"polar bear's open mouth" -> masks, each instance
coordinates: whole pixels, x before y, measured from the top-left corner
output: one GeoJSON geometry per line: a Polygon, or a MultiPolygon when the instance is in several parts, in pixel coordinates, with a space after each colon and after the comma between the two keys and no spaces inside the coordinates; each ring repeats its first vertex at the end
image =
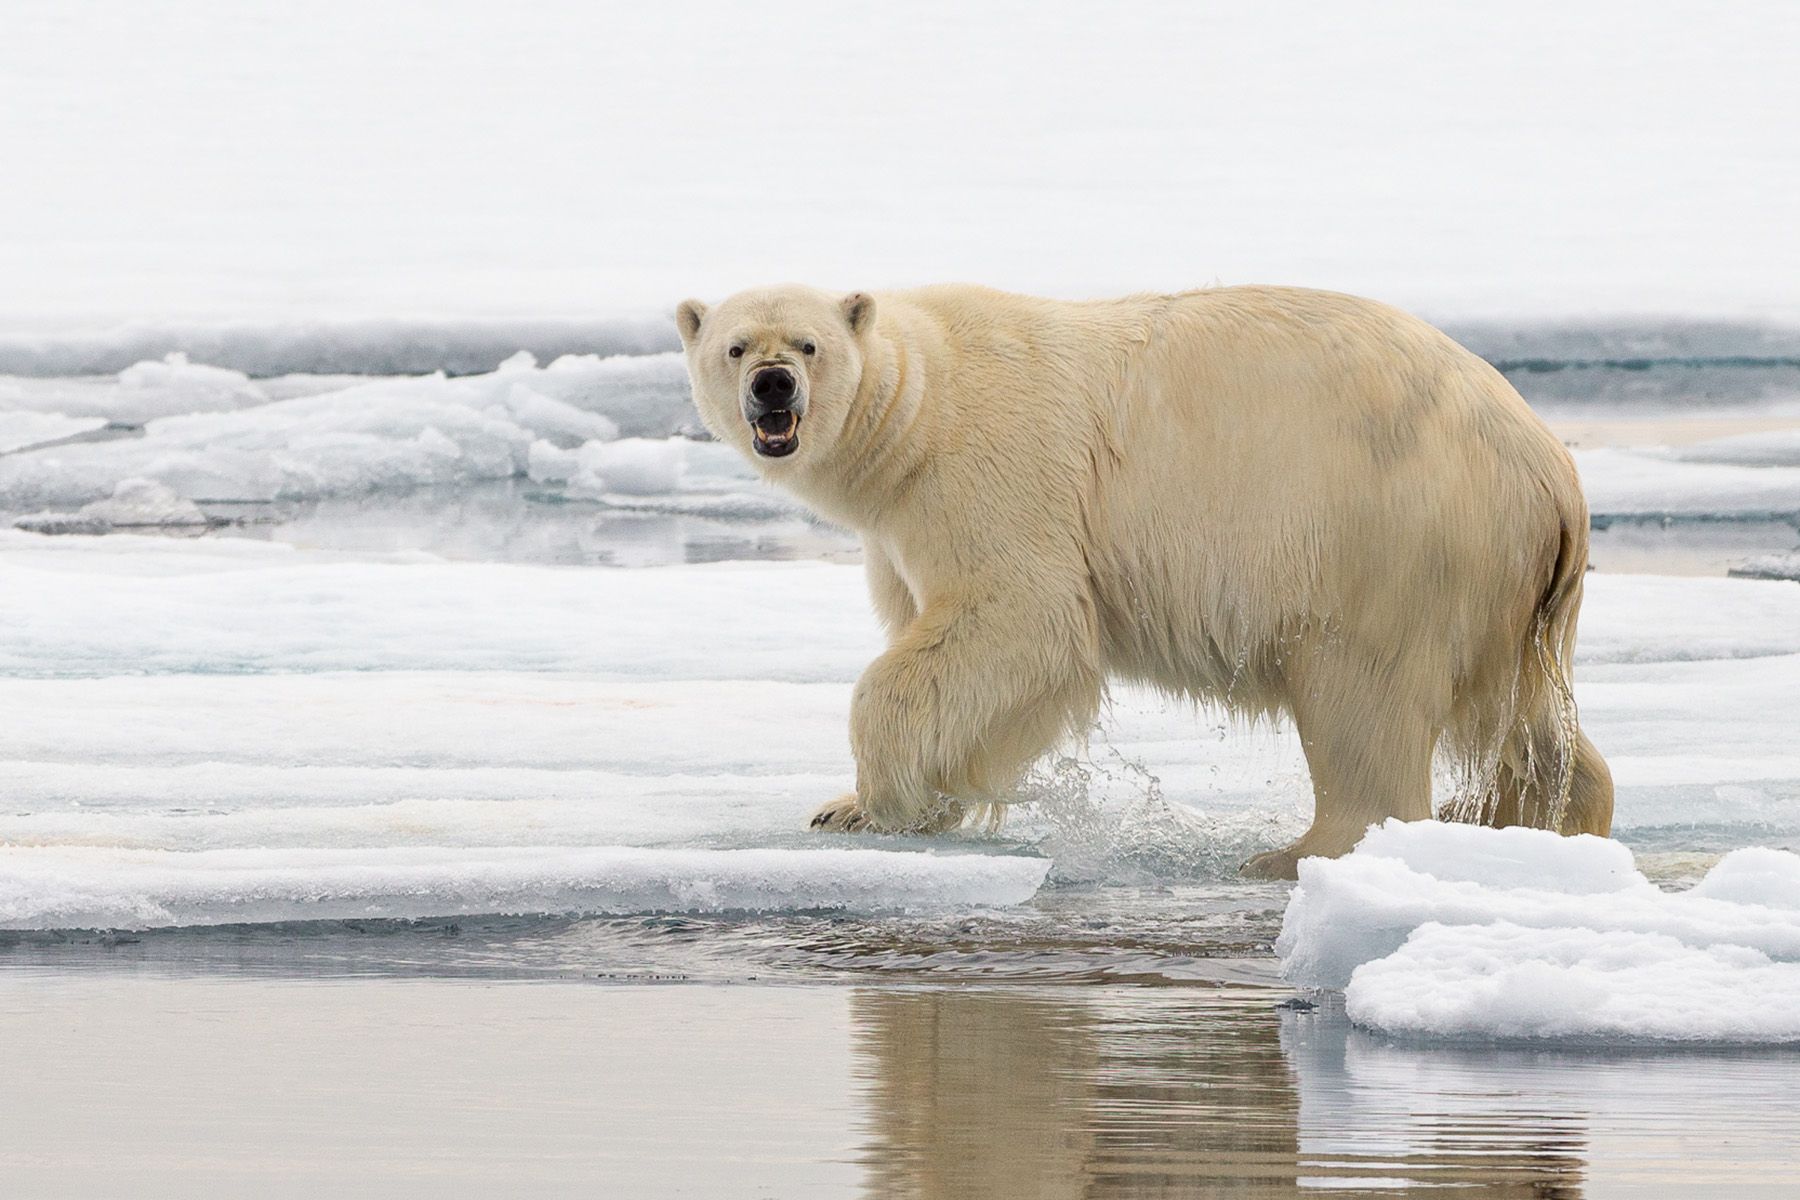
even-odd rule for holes
{"type": "Polygon", "coordinates": [[[791,453],[798,447],[798,430],[800,419],[797,413],[788,409],[777,409],[764,414],[752,422],[755,449],[758,454],[769,457],[782,457],[791,453]]]}

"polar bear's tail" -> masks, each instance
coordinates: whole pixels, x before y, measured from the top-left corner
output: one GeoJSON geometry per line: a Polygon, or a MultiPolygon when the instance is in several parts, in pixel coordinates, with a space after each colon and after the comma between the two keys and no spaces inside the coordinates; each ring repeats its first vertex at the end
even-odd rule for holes
{"type": "Polygon", "coordinates": [[[1535,711],[1525,715],[1518,732],[1528,754],[1549,733],[1546,761],[1531,771],[1533,789],[1541,794],[1540,820],[1529,823],[1560,829],[1572,796],[1582,735],[1572,684],[1573,657],[1589,547],[1585,503],[1577,526],[1566,512],[1561,523],[1559,548],[1551,583],[1532,618],[1531,643],[1521,670],[1537,674],[1530,689],[1541,697],[1535,711]]]}
{"type": "Polygon", "coordinates": [[[1499,826],[1524,825],[1573,833],[1609,834],[1612,810],[1612,780],[1604,760],[1581,729],[1572,684],[1572,663],[1588,553],[1588,512],[1578,490],[1561,506],[1558,550],[1550,580],[1530,617],[1527,637],[1505,695],[1476,706],[1461,739],[1467,759],[1464,789],[1445,815],[1499,826]]]}

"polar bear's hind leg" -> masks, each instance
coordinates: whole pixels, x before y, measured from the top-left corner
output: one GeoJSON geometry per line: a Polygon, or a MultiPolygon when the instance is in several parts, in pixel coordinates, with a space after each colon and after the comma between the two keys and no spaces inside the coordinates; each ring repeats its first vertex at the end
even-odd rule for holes
{"type": "Polygon", "coordinates": [[[1251,878],[1293,879],[1299,858],[1315,855],[1333,857],[1349,852],[1370,825],[1392,817],[1415,821],[1431,816],[1431,761],[1445,705],[1436,699],[1448,686],[1433,687],[1430,662],[1409,663],[1340,644],[1315,651],[1291,681],[1288,702],[1311,774],[1315,801],[1313,825],[1292,845],[1251,858],[1240,873],[1251,878]]]}

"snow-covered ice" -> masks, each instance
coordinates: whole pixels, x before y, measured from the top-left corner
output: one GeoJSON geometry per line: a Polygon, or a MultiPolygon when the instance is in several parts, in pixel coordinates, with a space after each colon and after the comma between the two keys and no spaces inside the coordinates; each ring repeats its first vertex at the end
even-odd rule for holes
{"type": "MultiPolygon", "coordinates": [[[[8,713],[0,844],[20,852],[100,851],[143,852],[162,874],[120,875],[141,882],[207,862],[183,855],[258,850],[351,853],[442,851],[442,871],[505,848],[525,876],[575,850],[616,847],[702,852],[828,849],[803,829],[806,813],[852,783],[846,724],[853,681],[882,645],[858,567],[820,563],[723,563],[625,571],[442,561],[419,553],[357,556],[233,538],[56,538],[0,531],[0,708],[8,713]],[[765,614],[778,611],[800,640],[759,637],[765,614]]],[[[1619,829],[1704,825],[1786,837],[1800,831],[1787,797],[1800,790],[1800,756],[1787,714],[1800,709],[1800,586],[1784,582],[1589,576],[1578,684],[1585,720],[1620,780],[1619,829]]],[[[975,834],[948,839],[953,850],[1049,855],[1056,879],[1219,878],[1250,852],[1295,834],[1310,804],[1303,761],[1288,730],[1246,730],[1132,687],[1117,687],[1084,763],[1057,769],[1026,791],[1040,803],[1020,811],[991,845],[975,834]]],[[[601,875],[587,876],[591,904],[624,904],[601,875]]],[[[420,891],[410,912],[477,902],[420,891]]],[[[794,903],[826,903],[826,892],[793,891],[794,903]]],[[[915,856],[929,842],[881,851],[915,856]]]]}
{"type": "Polygon", "coordinates": [[[1800,581],[1800,551],[1757,556],[1742,562],[1729,571],[1732,576],[1757,579],[1800,581]]]}
{"type": "Polygon", "coordinates": [[[1607,448],[1574,453],[1591,512],[1596,518],[1623,517],[1744,518],[1800,515],[1800,465],[1744,465],[1746,459],[1700,459],[1688,453],[1607,448]]]}
{"type": "Polygon", "coordinates": [[[596,444],[572,475],[602,491],[674,490],[691,475],[704,475],[700,490],[754,489],[748,470],[726,456],[696,451],[681,434],[697,426],[688,402],[685,370],[677,356],[562,358],[540,369],[529,355],[517,356],[492,374],[452,379],[440,375],[361,380],[278,399],[240,373],[196,366],[173,354],[169,362],[140,364],[119,375],[116,387],[85,386],[76,398],[57,388],[26,388],[12,403],[91,412],[112,421],[143,421],[142,435],[26,449],[0,457],[0,508],[67,509],[108,497],[126,479],[149,479],[195,502],[256,502],[515,478],[531,472],[533,445],[572,447],[596,444]],[[653,448],[598,450],[621,436],[667,440],[653,448]]]}
{"type": "Polygon", "coordinates": [[[1800,428],[1748,433],[1710,440],[1668,451],[1670,457],[1688,462],[1732,464],[1755,467],[1800,467],[1800,428]]]}
{"type": "MultiPolygon", "coordinates": [[[[137,361],[114,374],[43,379],[0,376],[0,411],[8,411],[16,421],[28,413],[38,413],[43,420],[57,414],[82,421],[89,430],[112,424],[132,427],[162,416],[227,411],[264,404],[294,390],[294,385],[274,389],[240,371],[192,361],[185,352],[173,351],[157,359],[137,361]]],[[[330,390],[329,377],[317,390],[330,390]]]]}
{"type": "MultiPolygon", "coordinates": [[[[0,510],[69,512],[104,498],[129,479],[149,479],[196,503],[257,503],[522,478],[559,489],[562,495],[621,508],[757,519],[797,511],[792,500],[757,483],[753,471],[727,448],[708,442],[690,403],[685,369],[679,355],[562,356],[544,365],[522,351],[483,375],[358,378],[321,376],[255,380],[241,372],[191,361],[181,353],[138,363],[111,377],[41,380],[0,378],[0,510]],[[103,436],[109,425],[142,435],[103,436]]],[[[1575,454],[1596,519],[1734,519],[1800,515],[1800,473],[1791,432],[1775,431],[1680,448],[1594,449],[1575,454]]]]}
{"type": "Polygon", "coordinates": [[[652,355],[680,348],[672,324],[665,314],[650,312],[634,316],[570,318],[392,318],[173,320],[135,320],[86,326],[0,331],[0,373],[42,378],[111,375],[147,361],[171,361],[174,355],[259,378],[324,373],[391,376],[447,371],[459,375],[488,372],[523,349],[546,361],[569,355],[652,355]]]}
{"type": "MultiPolygon", "coordinates": [[[[136,538],[83,543],[0,531],[0,548],[28,602],[16,606],[0,656],[0,669],[17,675],[340,670],[538,670],[591,672],[600,677],[725,678],[800,681],[851,681],[881,646],[860,567],[819,563],[727,563],[615,572],[476,563],[370,561],[225,540],[192,543],[136,538]],[[756,621],[772,611],[804,634],[804,654],[787,642],[757,636],[756,621]]],[[[1589,666],[1800,655],[1800,586],[1765,581],[1594,575],[1589,576],[1577,662],[1589,666]]]]}
{"type": "Polygon", "coordinates": [[[858,849],[667,850],[611,846],[563,849],[521,848],[243,849],[169,852],[99,848],[0,846],[0,928],[141,928],[283,921],[495,914],[698,912],[834,909],[869,911],[960,908],[1021,903],[1038,889],[1049,867],[1048,860],[1004,855],[903,853],[858,849]]]}
{"type": "Polygon", "coordinates": [[[1757,847],[1730,852],[1688,892],[1665,892],[1643,876],[1625,845],[1594,837],[1561,838],[1543,831],[1389,821],[1371,829],[1353,853],[1339,860],[1304,859],[1277,945],[1285,976],[1304,986],[1343,988],[1350,1019],[1388,1033],[1456,1037],[1727,1042],[1798,1042],[1800,1030],[1800,854],[1757,847]]]}
{"type": "Polygon", "coordinates": [[[72,513],[46,512],[19,517],[13,522],[16,528],[37,533],[103,534],[115,529],[205,527],[211,522],[197,505],[153,480],[133,478],[121,481],[107,498],[90,502],[72,513]]]}
{"type": "Polygon", "coordinates": [[[16,411],[0,407],[0,454],[31,448],[103,428],[108,422],[102,418],[74,416],[58,412],[16,411]]]}
{"type": "Polygon", "coordinates": [[[10,531],[0,534],[0,553],[8,552],[17,596],[0,649],[0,670],[16,675],[354,670],[490,670],[588,672],[600,678],[685,678],[848,681],[879,651],[859,568],[821,564],[721,564],[640,571],[604,571],[473,563],[337,561],[269,546],[247,554],[225,541],[226,555],[208,556],[195,544],[139,539],[134,544],[58,542],[10,531]],[[786,640],[760,636],[758,623],[778,611],[807,631],[803,655],[786,640]],[[200,562],[199,569],[152,574],[163,560],[200,562]]]}

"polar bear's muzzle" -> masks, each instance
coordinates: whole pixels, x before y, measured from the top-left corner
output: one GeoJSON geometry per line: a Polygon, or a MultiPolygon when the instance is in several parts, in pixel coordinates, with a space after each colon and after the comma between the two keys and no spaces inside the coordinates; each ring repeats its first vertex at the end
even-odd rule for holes
{"type": "Polygon", "coordinates": [[[760,455],[767,457],[785,457],[798,448],[798,429],[806,407],[806,397],[794,370],[782,365],[766,365],[757,368],[750,375],[748,389],[743,401],[743,412],[752,429],[754,450],[760,455]]]}
{"type": "Polygon", "coordinates": [[[799,415],[792,409],[777,409],[764,414],[752,423],[754,448],[758,454],[769,457],[783,457],[793,452],[798,446],[799,415]]]}

